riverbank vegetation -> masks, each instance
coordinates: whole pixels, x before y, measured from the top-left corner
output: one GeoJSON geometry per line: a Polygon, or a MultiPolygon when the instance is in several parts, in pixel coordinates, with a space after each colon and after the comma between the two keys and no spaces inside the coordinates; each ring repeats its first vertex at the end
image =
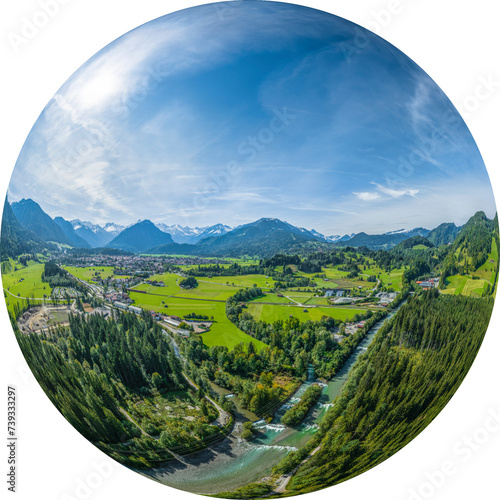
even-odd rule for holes
{"type": "MultiPolygon", "coordinates": [[[[431,422],[454,394],[470,367],[482,342],[492,310],[493,301],[453,296],[441,296],[434,290],[409,299],[392,321],[381,329],[365,355],[360,357],[342,392],[321,423],[320,430],[315,439],[321,446],[320,450],[303,465],[292,478],[287,488],[292,493],[306,493],[338,483],[363,472],[390,457],[411,440],[431,422]]],[[[286,469],[299,465],[303,454],[296,453],[294,462],[287,457],[286,469]]]]}

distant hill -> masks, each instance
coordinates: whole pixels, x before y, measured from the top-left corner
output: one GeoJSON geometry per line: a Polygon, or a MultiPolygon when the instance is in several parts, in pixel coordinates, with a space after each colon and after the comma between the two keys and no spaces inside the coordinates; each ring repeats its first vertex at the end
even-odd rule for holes
{"type": "Polygon", "coordinates": [[[54,222],[60,227],[72,246],[76,247],[85,248],[90,248],[91,246],[86,240],[82,238],[77,234],[73,228],[72,224],[61,217],[55,217],[54,222]]]}
{"type": "MultiPolygon", "coordinates": [[[[488,219],[484,212],[480,211],[468,220],[468,221],[460,230],[451,248],[451,253],[456,252],[465,251],[470,259],[481,261],[486,258],[486,254],[490,252],[492,235],[495,231],[498,232],[498,229],[495,225],[495,221],[488,219]]],[[[478,265],[474,264],[475,268],[478,265]]]]}
{"type": "Polygon", "coordinates": [[[71,245],[73,244],[61,228],[49,215],[45,213],[37,203],[30,199],[24,199],[11,205],[13,211],[19,223],[26,228],[34,232],[38,237],[44,241],[51,241],[71,245]]]}
{"type": "Polygon", "coordinates": [[[433,248],[434,245],[429,239],[422,236],[414,236],[405,240],[404,240],[394,247],[394,250],[405,250],[412,249],[416,246],[422,245],[428,248],[433,248]]]}
{"type": "Polygon", "coordinates": [[[44,249],[45,245],[43,241],[32,231],[21,226],[18,221],[7,199],[6,199],[3,210],[0,239],[0,244],[1,262],[10,258],[15,258],[21,254],[30,253],[39,253],[44,249]]]}
{"type": "Polygon", "coordinates": [[[264,218],[255,222],[241,226],[223,235],[204,239],[195,245],[162,245],[150,249],[147,253],[197,254],[201,255],[222,256],[258,255],[263,257],[270,256],[282,252],[297,251],[311,244],[326,244],[323,240],[310,231],[293,226],[278,219],[264,218]]]}
{"type": "Polygon", "coordinates": [[[425,237],[431,232],[427,229],[421,228],[416,228],[408,231],[404,230],[376,235],[369,235],[363,232],[357,234],[350,239],[336,243],[345,246],[359,247],[364,246],[373,250],[389,250],[401,242],[410,238],[417,236],[425,237]]]}
{"type": "Polygon", "coordinates": [[[443,264],[443,271],[441,277],[441,286],[444,286],[446,278],[457,274],[467,275],[474,272],[487,262],[488,256],[492,250],[492,241],[495,237],[498,246],[498,228],[497,224],[498,220],[496,216],[493,220],[488,219],[484,212],[480,211],[470,218],[466,224],[462,227],[453,243],[448,246],[448,254],[443,264]]]}
{"type": "Polygon", "coordinates": [[[302,246],[305,242],[317,242],[321,240],[311,232],[302,228],[298,228],[278,219],[263,218],[255,222],[240,227],[222,236],[210,238],[201,241],[199,245],[204,251],[208,251],[214,255],[243,255],[243,254],[264,256],[271,255],[302,246]]]}
{"type": "Polygon", "coordinates": [[[156,246],[174,244],[173,240],[169,234],[163,232],[159,229],[149,220],[144,220],[133,225],[125,229],[116,237],[107,244],[106,247],[113,248],[138,253],[144,253],[149,249],[156,246]]]}
{"type": "Polygon", "coordinates": [[[453,223],[443,223],[434,229],[428,234],[427,239],[432,242],[435,246],[439,246],[448,244],[453,242],[457,236],[461,228],[462,227],[458,227],[453,223]]]}

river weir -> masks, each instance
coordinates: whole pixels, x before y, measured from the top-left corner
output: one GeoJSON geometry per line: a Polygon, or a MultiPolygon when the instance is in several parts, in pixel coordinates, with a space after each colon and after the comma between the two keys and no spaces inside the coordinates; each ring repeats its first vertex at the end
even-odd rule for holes
{"type": "MultiPolygon", "coordinates": [[[[194,455],[182,457],[182,462],[173,461],[160,468],[139,472],[161,483],[186,491],[202,494],[214,494],[235,489],[270,475],[273,467],[290,452],[304,446],[317,430],[319,423],[333,404],[334,399],[339,395],[358,357],[364,354],[383,324],[396,314],[402,305],[374,325],[348,359],[337,375],[326,383],[315,379],[312,367],[310,367],[307,381],[302,384],[295,393],[276,413],[272,423],[268,424],[263,420],[255,422],[255,427],[259,431],[255,439],[248,442],[239,437],[242,423],[248,420],[255,420],[255,415],[251,414],[240,407],[238,399],[234,397],[237,408],[236,423],[233,432],[224,440],[194,455]],[[322,396],[302,424],[293,429],[281,424],[281,418],[288,408],[298,401],[307,388],[313,384],[319,384],[323,386],[322,396]]],[[[217,392],[222,393],[221,388],[217,388],[217,392]]]]}

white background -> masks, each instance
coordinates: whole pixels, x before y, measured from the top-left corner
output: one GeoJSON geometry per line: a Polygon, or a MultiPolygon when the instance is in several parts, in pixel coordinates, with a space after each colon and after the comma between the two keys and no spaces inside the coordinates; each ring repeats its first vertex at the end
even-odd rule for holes
{"type": "MultiPolygon", "coordinates": [[[[333,13],[373,30],[403,51],[429,73],[463,114],[487,165],[497,198],[500,191],[500,152],[499,147],[500,85],[480,102],[473,96],[482,79],[500,82],[500,39],[498,3],[491,0],[356,0],[314,1],[300,3],[333,13]]],[[[498,326],[500,321],[497,305],[482,348],[467,378],[448,406],[421,435],[391,459],[354,480],[314,494],[314,498],[336,498],[387,500],[498,498],[500,424],[493,428],[488,412],[500,413],[500,375],[498,326]],[[453,464],[453,473],[445,478],[437,473],[447,461],[453,464]],[[463,438],[472,435],[480,444],[465,445],[463,438]],[[428,477],[434,475],[434,487],[428,477]]],[[[39,0],[3,0],[0,26],[0,46],[2,65],[0,100],[1,153],[0,174],[0,198],[5,193],[14,164],[25,139],[44,106],[71,74],[92,55],[119,36],[139,25],[170,12],[194,5],[199,2],[146,0],[59,0],[60,11],[28,42],[15,51],[11,42],[12,34],[20,34],[24,16],[31,20],[41,9],[39,0]]],[[[166,498],[185,499],[194,497],[144,478],[113,462],[77,433],[55,409],[31,375],[18,347],[8,322],[5,307],[0,305],[2,383],[1,388],[1,435],[6,437],[6,387],[13,383],[18,389],[19,436],[18,499],[109,499],[166,498]],[[112,472],[96,475],[95,464],[111,463],[112,472]]],[[[0,458],[2,477],[1,492],[6,491],[7,449],[3,444],[0,458]]]]}

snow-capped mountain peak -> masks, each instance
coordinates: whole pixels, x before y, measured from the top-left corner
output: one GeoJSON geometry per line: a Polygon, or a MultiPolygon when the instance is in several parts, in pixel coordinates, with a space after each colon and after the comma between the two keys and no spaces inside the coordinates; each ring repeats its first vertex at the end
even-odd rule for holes
{"type": "Polygon", "coordinates": [[[224,225],[220,223],[212,226],[191,228],[187,226],[182,226],[178,224],[170,225],[162,223],[157,223],[156,226],[162,231],[171,235],[172,239],[177,243],[183,243],[194,244],[202,239],[213,236],[220,236],[232,230],[231,226],[224,225]]]}

